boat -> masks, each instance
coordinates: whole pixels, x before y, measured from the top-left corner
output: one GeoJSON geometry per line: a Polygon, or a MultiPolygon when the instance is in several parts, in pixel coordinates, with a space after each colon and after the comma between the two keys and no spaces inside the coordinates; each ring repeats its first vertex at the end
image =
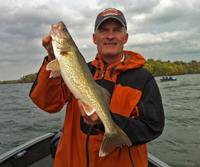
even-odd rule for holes
{"type": "Polygon", "coordinates": [[[172,78],[171,76],[169,77],[161,77],[163,78],[159,80],[163,82],[168,81],[177,81],[177,79],[176,78],[172,78]]]}
{"type": "MultiPolygon", "coordinates": [[[[51,154],[50,149],[50,145],[51,141],[55,135],[55,133],[47,133],[26,143],[21,145],[2,155],[0,155],[0,166],[3,167],[53,167],[54,161],[51,154]]],[[[148,161],[149,167],[171,167],[165,163],[152,155],[148,152],[148,161]]]]}

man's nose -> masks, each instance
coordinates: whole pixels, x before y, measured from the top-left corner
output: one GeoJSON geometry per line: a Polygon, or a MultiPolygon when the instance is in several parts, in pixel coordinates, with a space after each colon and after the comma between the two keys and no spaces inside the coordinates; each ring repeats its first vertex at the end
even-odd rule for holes
{"type": "Polygon", "coordinates": [[[113,39],[114,37],[113,31],[111,31],[113,30],[109,31],[108,37],[109,39],[113,39]]]}

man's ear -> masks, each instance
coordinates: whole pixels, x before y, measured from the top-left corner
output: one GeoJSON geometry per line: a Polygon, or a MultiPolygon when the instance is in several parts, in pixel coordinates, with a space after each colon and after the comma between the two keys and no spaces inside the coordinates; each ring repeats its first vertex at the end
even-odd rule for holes
{"type": "Polygon", "coordinates": [[[94,32],[93,36],[93,40],[94,44],[97,44],[96,36],[94,32]]]}
{"type": "Polygon", "coordinates": [[[124,44],[126,44],[128,40],[128,33],[126,33],[125,38],[124,44]]]}

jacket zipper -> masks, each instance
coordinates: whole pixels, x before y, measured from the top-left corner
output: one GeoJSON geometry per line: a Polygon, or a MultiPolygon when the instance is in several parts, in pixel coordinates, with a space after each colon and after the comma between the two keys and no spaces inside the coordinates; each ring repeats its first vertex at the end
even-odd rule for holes
{"type": "Polygon", "coordinates": [[[104,65],[103,74],[102,72],[102,77],[101,86],[103,86],[104,79],[106,71],[108,66],[105,67],[104,65]]]}
{"type": "Polygon", "coordinates": [[[86,167],[89,167],[89,147],[88,149],[89,145],[88,147],[89,143],[89,140],[90,134],[92,130],[92,127],[94,127],[90,125],[89,127],[87,136],[86,141],[86,156],[87,160],[86,167]]]}

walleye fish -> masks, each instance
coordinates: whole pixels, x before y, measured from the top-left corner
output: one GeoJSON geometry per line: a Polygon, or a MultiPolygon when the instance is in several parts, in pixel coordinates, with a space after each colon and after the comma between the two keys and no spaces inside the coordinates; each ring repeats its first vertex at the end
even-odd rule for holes
{"type": "Polygon", "coordinates": [[[114,122],[111,116],[109,109],[109,105],[106,100],[104,95],[99,85],[95,82],[91,73],[87,65],[85,60],[82,55],[79,51],[75,43],[69,33],[66,27],[61,20],[58,24],[54,25],[52,23],[51,32],[52,40],[52,44],[54,52],[56,59],[48,63],[46,69],[51,70],[50,77],[57,77],[61,75],[67,86],[76,98],[80,100],[87,115],[89,116],[95,112],[98,116],[102,122],[105,128],[105,131],[102,143],[100,148],[99,155],[101,157],[107,155],[113,151],[117,146],[122,147],[126,145],[131,146],[132,144],[128,136],[124,133],[122,129],[117,126],[114,122]]]}

